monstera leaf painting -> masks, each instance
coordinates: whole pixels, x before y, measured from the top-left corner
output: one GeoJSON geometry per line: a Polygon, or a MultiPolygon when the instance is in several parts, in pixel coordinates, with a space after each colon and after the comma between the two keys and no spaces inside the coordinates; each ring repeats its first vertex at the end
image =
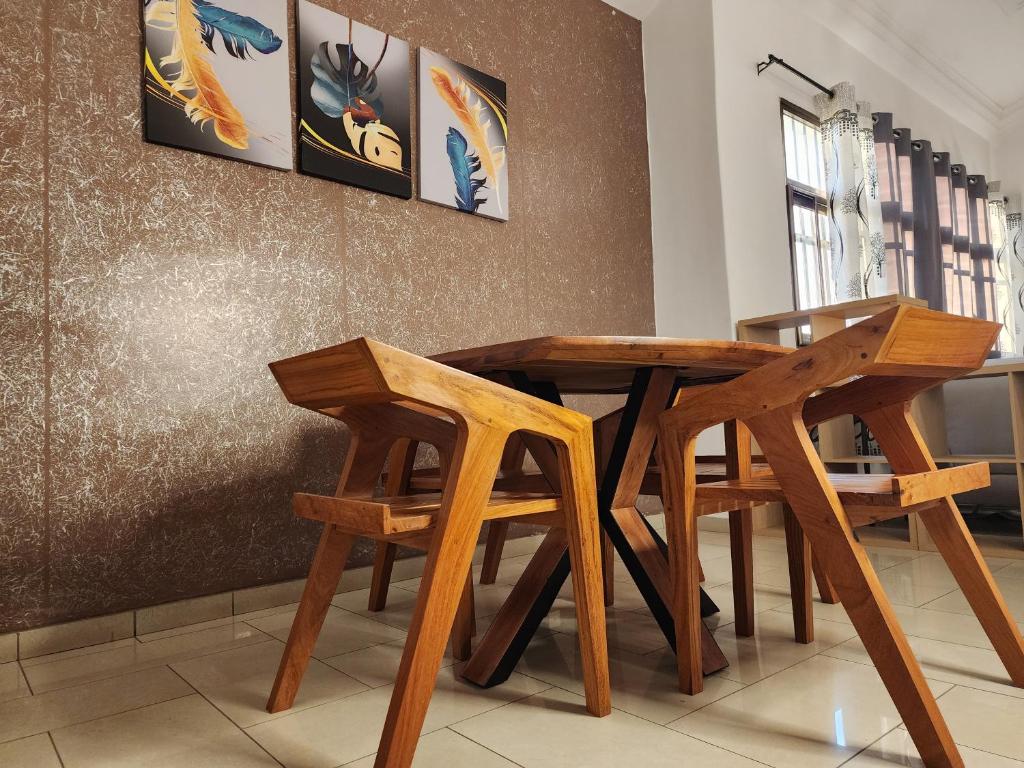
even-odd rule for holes
{"type": "Polygon", "coordinates": [[[421,47],[419,65],[419,121],[420,198],[465,212],[507,221],[509,211],[507,156],[508,129],[505,82],[421,47]]]}
{"type": "Polygon", "coordinates": [[[408,44],[402,41],[304,0],[298,0],[299,90],[299,170],[305,173],[405,198],[412,197],[408,44]]]}
{"type": "Polygon", "coordinates": [[[150,141],[285,169],[293,167],[289,97],[289,63],[286,0],[143,0],[145,27],[144,74],[145,137],[150,141]]]}

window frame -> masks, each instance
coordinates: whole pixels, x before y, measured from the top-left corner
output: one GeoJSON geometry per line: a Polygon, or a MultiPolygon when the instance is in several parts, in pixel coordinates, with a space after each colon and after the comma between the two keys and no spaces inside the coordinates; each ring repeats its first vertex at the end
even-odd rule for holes
{"type": "MultiPolygon", "coordinates": [[[[787,218],[789,237],[792,297],[794,310],[800,310],[796,237],[794,226],[793,213],[796,198],[802,198],[814,202],[813,208],[809,205],[800,205],[815,212],[815,222],[819,213],[827,213],[827,200],[818,191],[799,182],[791,180],[788,175],[788,159],[786,155],[785,115],[789,114],[820,128],[820,121],[817,116],[805,109],[784,99],[780,99],[779,123],[782,142],[783,164],[786,169],[785,184],[787,207],[787,218]]],[[[824,276],[819,269],[818,279],[821,296],[826,296],[824,276]]],[[[821,252],[821,243],[819,239],[819,257],[823,266],[828,255],[821,252]]]]}

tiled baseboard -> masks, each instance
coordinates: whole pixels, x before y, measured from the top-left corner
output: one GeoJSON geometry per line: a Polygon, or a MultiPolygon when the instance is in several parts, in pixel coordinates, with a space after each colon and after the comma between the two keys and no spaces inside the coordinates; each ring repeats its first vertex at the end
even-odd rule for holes
{"type": "MultiPolygon", "coordinates": [[[[305,578],[193,598],[107,615],[0,635],[0,663],[36,657],[167,630],[186,625],[215,620],[298,602],[304,589],[305,578]]],[[[338,594],[370,587],[372,572],[371,565],[346,570],[339,585],[338,594]]],[[[392,582],[418,577],[423,569],[424,555],[394,561],[392,582]]],[[[540,535],[532,535],[508,540],[502,553],[505,558],[534,552],[542,539],[540,535]]],[[[479,563],[483,556],[483,545],[477,548],[473,563],[479,563]]]]}

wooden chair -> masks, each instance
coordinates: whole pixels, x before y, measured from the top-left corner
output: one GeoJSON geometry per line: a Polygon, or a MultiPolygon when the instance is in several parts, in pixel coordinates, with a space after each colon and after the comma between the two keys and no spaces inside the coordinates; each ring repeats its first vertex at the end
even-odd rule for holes
{"type": "Polygon", "coordinates": [[[291,707],[356,535],[381,541],[411,543],[427,550],[425,568],[375,763],[379,767],[410,767],[449,634],[455,622],[469,623],[471,612],[463,598],[474,549],[484,520],[517,519],[563,528],[569,544],[587,709],[599,717],[610,713],[606,635],[599,574],[600,558],[591,423],[589,417],[368,339],[357,340],[271,364],[272,371],[289,402],[342,420],[353,434],[335,497],[296,494],[295,514],[322,522],[324,529],[267,706],[271,713],[291,707]],[[521,430],[549,443],[561,486],[561,494],[504,493],[491,490],[509,434],[521,430]],[[399,486],[412,440],[437,445],[447,472],[442,493],[373,497],[388,455],[401,461],[392,467],[389,490],[399,486]]]}
{"type": "MultiPolygon", "coordinates": [[[[659,445],[663,466],[681,466],[684,472],[665,472],[670,560],[674,589],[680,689],[691,694],[702,690],[696,559],[696,506],[720,498],[786,502],[793,511],[785,528],[798,553],[806,553],[805,532],[897,707],[927,766],[962,766],[961,759],[926,682],[866,554],[852,532],[856,526],[916,512],[926,526],[1004,664],[1014,685],[1024,686],[1024,642],[951,496],[989,484],[987,463],[938,469],[911,416],[911,400],[920,392],[980,367],[1001,327],[997,324],[904,306],[889,310],[724,384],[695,390],[661,417],[659,445]],[[763,450],[774,475],[696,485],[694,444],[702,429],[730,420],[744,421],[763,450]],[[807,433],[811,426],[851,412],[865,420],[893,468],[894,475],[828,475],[807,433]]],[[[797,582],[808,579],[808,561],[798,555],[790,571],[797,582]]]]}

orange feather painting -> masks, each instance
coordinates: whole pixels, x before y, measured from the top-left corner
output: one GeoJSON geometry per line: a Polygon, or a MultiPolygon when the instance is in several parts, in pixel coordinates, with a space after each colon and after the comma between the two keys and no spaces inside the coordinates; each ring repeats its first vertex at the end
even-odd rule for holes
{"type": "Polygon", "coordinates": [[[292,168],[292,151],[287,11],[286,0],[141,0],[146,33],[143,58],[145,118],[144,129],[147,141],[282,169],[292,168]]]}
{"type": "Polygon", "coordinates": [[[419,53],[419,133],[420,199],[476,215],[507,221],[509,216],[507,149],[508,137],[508,118],[506,100],[506,85],[503,81],[422,47],[419,53]]]}

